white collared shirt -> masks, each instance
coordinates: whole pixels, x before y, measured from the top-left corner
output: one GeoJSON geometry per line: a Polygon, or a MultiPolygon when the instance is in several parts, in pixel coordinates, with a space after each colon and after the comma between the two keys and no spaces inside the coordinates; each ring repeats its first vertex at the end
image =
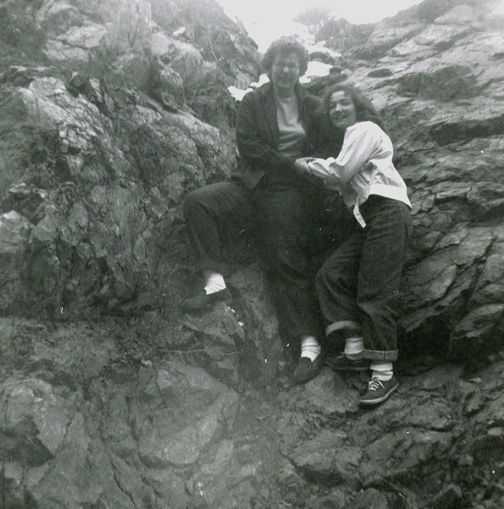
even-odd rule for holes
{"type": "Polygon", "coordinates": [[[393,147],[389,136],[376,124],[370,121],[362,121],[354,124],[346,129],[342,148],[337,158],[315,159],[308,164],[310,170],[315,175],[322,178],[328,188],[336,190],[341,194],[346,205],[353,210],[353,214],[362,227],[367,226],[358,207],[367,200],[370,195],[377,195],[400,201],[411,207],[405,184],[392,162],[393,154],[393,147]]]}

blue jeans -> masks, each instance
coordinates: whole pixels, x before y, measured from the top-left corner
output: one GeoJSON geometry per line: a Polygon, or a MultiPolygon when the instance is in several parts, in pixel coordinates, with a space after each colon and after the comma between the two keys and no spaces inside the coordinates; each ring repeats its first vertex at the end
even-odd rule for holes
{"type": "Polygon", "coordinates": [[[339,201],[335,201],[330,211],[326,209],[327,192],[322,188],[295,185],[265,176],[256,188],[249,190],[236,181],[213,184],[191,192],[185,199],[184,211],[188,233],[196,256],[199,269],[210,269],[222,272],[224,267],[222,250],[225,231],[231,229],[244,233],[254,231],[259,233],[262,256],[270,284],[284,342],[294,343],[297,348],[299,338],[304,335],[313,335],[322,340],[323,326],[313,283],[316,270],[320,265],[319,260],[323,253],[338,244],[346,233],[344,228],[350,223],[347,212],[339,201]]]}
{"type": "Polygon", "coordinates": [[[397,344],[397,309],[399,294],[398,288],[406,256],[408,241],[411,234],[412,225],[409,207],[401,202],[373,195],[359,208],[367,226],[359,229],[336,250],[324,264],[317,275],[316,285],[319,302],[326,328],[326,336],[336,333],[342,338],[362,336],[364,344],[364,358],[372,360],[395,361],[398,355],[397,344]]]}

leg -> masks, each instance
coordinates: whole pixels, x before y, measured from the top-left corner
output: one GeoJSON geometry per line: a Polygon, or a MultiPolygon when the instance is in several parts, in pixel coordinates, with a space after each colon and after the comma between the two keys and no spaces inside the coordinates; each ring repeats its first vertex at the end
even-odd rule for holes
{"type": "Polygon", "coordinates": [[[250,192],[238,184],[231,182],[222,182],[202,187],[188,194],[184,201],[183,209],[188,232],[191,243],[198,261],[197,265],[200,270],[209,269],[220,272],[223,270],[222,255],[222,231],[229,227],[236,229],[241,228],[248,228],[251,221],[251,211],[250,192]]]}
{"type": "Polygon", "coordinates": [[[326,327],[326,336],[339,331],[360,331],[360,323],[356,304],[358,273],[363,239],[362,232],[356,232],[338,247],[318,272],[316,280],[317,294],[322,314],[326,327]]]}
{"type": "Polygon", "coordinates": [[[407,245],[411,229],[411,220],[408,207],[400,202],[379,197],[371,197],[363,212],[366,221],[365,238],[359,270],[357,290],[357,304],[359,311],[359,320],[362,324],[365,352],[365,357],[373,361],[393,361],[397,359],[397,308],[399,292],[398,288],[406,255],[407,245]]]}
{"type": "Polygon", "coordinates": [[[323,264],[338,247],[361,228],[345,205],[341,197],[335,194],[334,192],[330,194],[323,189],[317,193],[313,200],[320,205],[316,224],[316,228],[312,229],[309,245],[309,251],[310,263],[314,279],[316,274],[323,264]]]}
{"type": "Polygon", "coordinates": [[[385,401],[399,385],[393,373],[393,363],[397,358],[397,307],[399,293],[398,288],[402,270],[405,261],[407,244],[411,229],[411,220],[409,210],[405,205],[399,202],[378,197],[372,197],[362,211],[366,221],[366,239],[364,243],[358,282],[357,301],[362,323],[364,346],[363,356],[371,361],[372,377],[366,393],[361,398],[360,403],[372,405],[385,401]]]}
{"type": "Polygon", "coordinates": [[[203,309],[217,300],[231,301],[231,295],[226,287],[223,275],[222,244],[222,234],[226,229],[247,230],[251,220],[251,205],[249,191],[237,184],[230,182],[223,182],[203,187],[190,193],[184,201],[184,213],[189,236],[198,261],[198,267],[202,272],[205,280],[204,287],[205,293],[191,298],[185,301],[183,306],[187,311],[203,309]]]}
{"type": "Polygon", "coordinates": [[[307,274],[307,263],[306,256],[309,234],[312,227],[312,211],[301,191],[292,187],[279,185],[256,191],[256,207],[261,227],[265,263],[270,278],[281,325],[290,340],[307,335],[321,336],[321,327],[318,308],[312,284],[307,274]]]}
{"type": "MultiPolygon", "coordinates": [[[[369,362],[361,358],[364,348],[358,309],[356,304],[358,275],[362,245],[364,240],[363,231],[357,231],[340,246],[325,263],[318,273],[316,278],[317,292],[322,313],[326,326],[326,333],[329,343],[335,342],[344,344],[344,355],[330,355],[325,362],[336,370],[365,371],[369,369],[369,362]]],[[[334,349],[333,345],[328,345],[334,349]]]]}
{"type": "Polygon", "coordinates": [[[308,272],[307,255],[310,233],[316,222],[318,203],[312,203],[303,192],[290,186],[278,184],[256,192],[256,204],[263,235],[264,257],[280,324],[280,328],[284,335],[283,339],[291,352],[296,351],[301,347],[300,358],[294,373],[294,382],[304,382],[316,375],[321,365],[321,351],[320,342],[322,335],[322,327],[312,281],[308,272]]]}

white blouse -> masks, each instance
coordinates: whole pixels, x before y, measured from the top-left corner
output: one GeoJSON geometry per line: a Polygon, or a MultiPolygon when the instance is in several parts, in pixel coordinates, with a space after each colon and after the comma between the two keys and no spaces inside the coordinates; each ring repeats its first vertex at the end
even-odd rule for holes
{"type": "Polygon", "coordinates": [[[359,210],[359,206],[367,200],[370,195],[378,195],[400,201],[411,207],[405,184],[392,162],[393,154],[392,142],[386,133],[375,123],[368,121],[362,121],[354,124],[346,129],[342,148],[337,158],[315,159],[308,163],[308,167],[313,174],[322,179],[328,188],[337,190],[342,196],[345,203],[349,208],[353,208],[353,214],[362,227],[367,226],[359,210]]]}

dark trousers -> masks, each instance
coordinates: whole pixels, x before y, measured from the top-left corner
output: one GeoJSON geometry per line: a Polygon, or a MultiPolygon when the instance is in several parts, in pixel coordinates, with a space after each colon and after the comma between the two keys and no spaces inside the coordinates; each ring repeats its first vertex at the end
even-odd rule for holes
{"type": "Polygon", "coordinates": [[[366,223],[366,228],[361,228],[339,246],[321,268],[316,279],[317,293],[326,328],[326,336],[338,335],[342,338],[362,335],[364,346],[364,358],[372,360],[395,361],[398,355],[397,344],[397,309],[399,293],[398,288],[405,259],[408,241],[411,233],[411,218],[409,208],[401,202],[377,196],[372,196],[359,208],[366,223]]]}
{"type": "Polygon", "coordinates": [[[189,236],[198,261],[198,268],[223,271],[223,233],[228,228],[243,231],[258,231],[263,262],[268,275],[282,335],[287,342],[294,341],[296,348],[302,335],[312,335],[323,338],[323,326],[313,284],[317,266],[317,256],[322,257],[324,251],[339,242],[345,230],[342,226],[350,224],[349,220],[343,221],[341,216],[348,218],[339,201],[327,206],[326,192],[322,189],[307,185],[296,185],[270,179],[266,176],[254,190],[247,189],[238,182],[223,182],[203,187],[190,193],[184,203],[184,213],[189,236]]]}
{"type": "Polygon", "coordinates": [[[225,268],[223,248],[227,240],[238,236],[249,237],[257,226],[257,220],[254,220],[253,207],[255,192],[245,187],[238,181],[228,181],[208,185],[190,192],[184,200],[183,209],[187,231],[197,262],[197,270],[209,269],[219,272],[225,272],[225,268]]]}

